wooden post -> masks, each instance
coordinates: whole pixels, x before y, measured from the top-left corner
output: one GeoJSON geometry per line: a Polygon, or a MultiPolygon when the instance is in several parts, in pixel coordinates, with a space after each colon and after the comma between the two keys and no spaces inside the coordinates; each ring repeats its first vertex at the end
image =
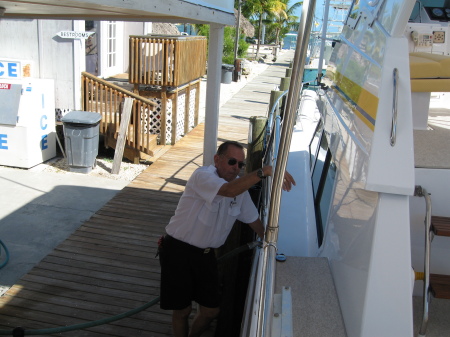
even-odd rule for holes
{"type": "Polygon", "coordinates": [[[283,77],[285,78],[281,78],[280,83],[280,91],[284,91],[283,92],[289,89],[290,83],[290,77],[283,77]]]}
{"type": "Polygon", "coordinates": [[[192,89],[191,84],[190,82],[187,87],[185,89],[185,98],[184,117],[184,134],[185,136],[188,132],[189,134],[190,127],[189,123],[190,107],[190,98],[191,100],[190,94],[192,89]]]}
{"type": "Polygon", "coordinates": [[[288,68],[284,71],[286,71],[285,73],[285,77],[289,77],[290,78],[292,74],[292,68],[288,68]]]}
{"type": "Polygon", "coordinates": [[[246,172],[248,173],[256,170],[262,166],[262,154],[264,141],[266,122],[267,124],[267,118],[262,116],[251,116],[250,119],[249,142],[248,147],[246,168],[246,172]]]}
{"type": "MultiPolygon", "coordinates": [[[[278,91],[272,90],[271,93],[269,105],[269,111],[271,111],[274,105],[281,95],[282,95],[283,91],[278,91]]],[[[274,116],[278,116],[280,114],[280,110],[282,103],[283,102],[279,102],[278,106],[275,110],[274,112],[274,116]]]]}
{"type": "Polygon", "coordinates": [[[195,89],[195,103],[194,122],[194,127],[198,125],[199,121],[200,100],[201,81],[201,79],[199,79],[196,84],[195,89]]]}
{"type": "Polygon", "coordinates": [[[115,150],[113,165],[111,173],[114,174],[118,174],[120,170],[125,144],[127,133],[128,126],[130,121],[131,113],[134,99],[129,97],[125,97],[122,113],[122,118],[120,124],[119,133],[115,150]]]}

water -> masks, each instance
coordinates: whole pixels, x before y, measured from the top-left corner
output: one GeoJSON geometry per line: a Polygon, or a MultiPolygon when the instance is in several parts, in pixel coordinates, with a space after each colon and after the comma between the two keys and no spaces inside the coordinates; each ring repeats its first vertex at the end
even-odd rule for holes
{"type": "MultiPolygon", "coordinates": [[[[308,82],[312,85],[317,84],[316,80],[318,72],[318,69],[305,69],[303,75],[303,82],[308,82]]],[[[324,68],[322,71],[322,74],[325,74],[326,70],[324,68]]]]}

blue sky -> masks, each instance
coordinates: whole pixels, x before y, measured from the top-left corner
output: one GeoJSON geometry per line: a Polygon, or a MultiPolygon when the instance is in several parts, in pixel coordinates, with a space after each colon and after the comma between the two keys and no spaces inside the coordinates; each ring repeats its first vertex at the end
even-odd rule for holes
{"type": "MultiPolygon", "coordinates": [[[[323,17],[323,13],[325,0],[316,0],[315,20],[319,22],[319,26],[317,27],[321,29],[322,25],[321,22],[323,17]]],[[[335,17],[337,20],[340,17],[339,12],[337,12],[332,9],[329,12],[329,17],[335,17]]],[[[300,21],[302,7],[301,9],[301,7],[296,10],[295,16],[299,16],[298,17],[300,21]]],[[[288,4],[291,5],[296,2],[294,1],[296,0],[291,0],[292,1],[288,4]]]]}

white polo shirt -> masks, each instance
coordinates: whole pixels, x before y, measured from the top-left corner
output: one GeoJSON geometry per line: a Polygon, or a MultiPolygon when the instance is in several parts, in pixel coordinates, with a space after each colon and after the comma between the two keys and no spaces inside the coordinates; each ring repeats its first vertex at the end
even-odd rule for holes
{"type": "Polygon", "coordinates": [[[231,230],[236,219],[244,223],[251,223],[257,220],[259,214],[247,191],[233,198],[216,195],[222,185],[228,182],[224,179],[219,177],[215,166],[211,165],[198,168],[191,176],[186,185],[185,190],[180,200],[174,215],[166,227],[166,233],[177,239],[200,248],[216,248],[223,245],[231,230]]]}

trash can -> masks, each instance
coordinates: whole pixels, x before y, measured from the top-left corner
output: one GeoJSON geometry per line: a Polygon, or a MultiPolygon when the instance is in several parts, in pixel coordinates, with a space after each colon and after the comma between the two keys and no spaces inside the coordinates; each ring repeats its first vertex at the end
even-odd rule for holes
{"type": "Polygon", "coordinates": [[[222,70],[221,83],[226,84],[230,84],[232,80],[232,74],[235,66],[227,64],[222,64],[222,70]]]}
{"type": "Polygon", "coordinates": [[[96,158],[98,154],[99,136],[99,125],[101,118],[101,114],[87,111],[71,111],[64,116],[61,120],[63,124],[65,144],[68,165],[71,172],[88,173],[96,166],[96,158]]]}

